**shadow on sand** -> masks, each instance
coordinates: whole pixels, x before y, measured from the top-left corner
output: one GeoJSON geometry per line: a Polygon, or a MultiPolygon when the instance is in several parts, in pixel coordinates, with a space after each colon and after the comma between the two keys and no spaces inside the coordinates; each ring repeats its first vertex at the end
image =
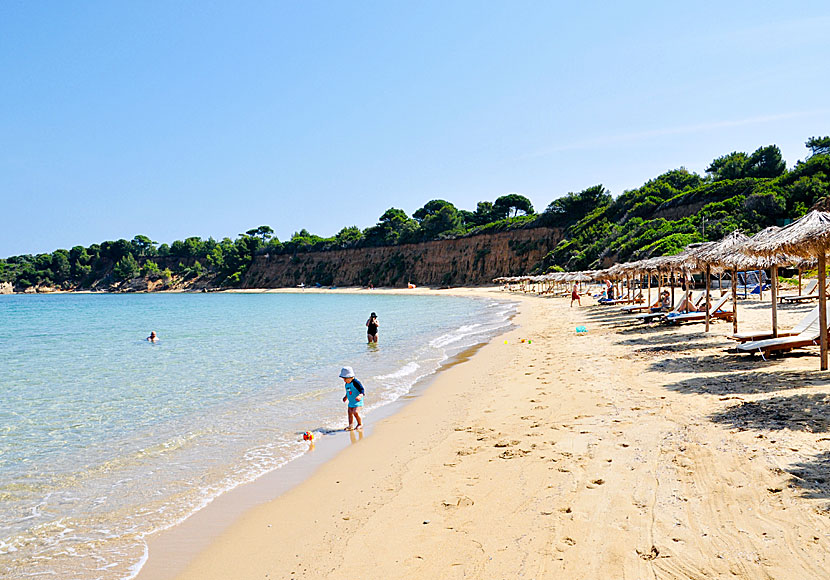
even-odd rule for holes
{"type": "Polygon", "coordinates": [[[803,497],[811,499],[830,499],[830,452],[825,452],[818,455],[811,460],[797,463],[787,470],[791,476],[789,481],[789,485],[803,489],[803,497]]]}
{"type": "Polygon", "coordinates": [[[824,433],[830,431],[830,420],[822,410],[830,403],[830,394],[801,394],[785,397],[776,397],[759,401],[743,402],[709,416],[713,422],[733,428],[759,430],[782,430],[805,431],[815,433],[824,433]]]}
{"type": "Polygon", "coordinates": [[[665,385],[668,390],[685,394],[738,395],[763,394],[814,386],[825,386],[830,384],[830,379],[825,372],[806,370],[791,370],[787,371],[767,370],[762,375],[755,372],[735,372],[713,376],[696,377],[665,385]]]}

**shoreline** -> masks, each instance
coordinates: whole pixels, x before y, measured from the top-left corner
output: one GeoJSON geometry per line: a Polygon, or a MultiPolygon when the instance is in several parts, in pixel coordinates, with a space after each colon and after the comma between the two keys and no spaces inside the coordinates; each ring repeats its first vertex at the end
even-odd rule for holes
{"type": "MultiPolygon", "coordinates": [[[[365,430],[352,432],[336,432],[319,437],[305,454],[251,482],[245,483],[222,494],[181,522],[147,536],[147,549],[144,560],[136,565],[137,571],[130,577],[136,580],[170,580],[176,578],[191,560],[208,547],[215,536],[219,535],[246,513],[273,501],[308,480],[327,463],[335,459],[344,451],[371,436],[377,424],[391,419],[424,394],[445,371],[470,359],[488,343],[484,342],[467,348],[444,361],[435,372],[417,382],[406,395],[372,412],[365,430]]],[[[324,294],[373,292],[380,294],[413,295],[437,295],[461,297],[473,299],[494,299],[514,303],[520,302],[514,297],[502,292],[490,294],[499,287],[488,288],[489,292],[483,295],[477,287],[471,294],[467,288],[446,289],[439,291],[427,287],[407,288],[377,288],[346,287],[337,289],[323,288],[231,289],[221,292],[239,294],[285,293],[310,293],[324,294]]],[[[515,313],[508,326],[496,338],[510,331],[515,325],[515,313]]]]}
{"type": "MultiPolygon", "coordinates": [[[[309,478],[270,501],[251,508],[221,531],[175,576],[176,580],[279,578],[529,578],[716,577],[797,579],[830,575],[830,485],[826,447],[830,427],[830,377],[816,370],[816,357],[798,354],[769,361],[734,354],[734,345],[724,339],[732,324],[717,323],[708,335],[698,326],[648,327],[611,307],[569,308],[567,299],[505,294],[493,289],[457,292],[498,295],[518,301],[517,328],[484,345],[472,357],[441,372],[422,394],[387,419],[372,423],[372,433],[319,466],[309,478]],[[577,325],[587,326],[588,333],[574,333],[577,325]]],[[[769,326],[769,309],[763,302],[740,303],[742,331],[769,326]]],[[[812,304],[778,311],[783,326],[797,321],[812,304]]]]}

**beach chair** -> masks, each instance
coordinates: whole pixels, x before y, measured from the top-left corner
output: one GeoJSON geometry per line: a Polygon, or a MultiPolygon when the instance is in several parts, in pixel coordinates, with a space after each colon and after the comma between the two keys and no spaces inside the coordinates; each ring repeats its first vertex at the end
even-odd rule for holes
{"type": "MultiPolygon", "coordinates": [[[[701,322],[706,321],[706,312],[698,312],[678,313],[670,313],[666,315],[664,321],[670,324],[675,324],[701,322]]],[[[734,316],[734,312],[730,311],[724,311],[723,307],[730,297],[729,294],[725,294],[715,301],[709,310],[709,315],[710,319],[715,319],[732,320],[734,316]]]]}
{"type": "Polygon", "coordinates": [[[658,295],[658,299],[651,305],[639,304],[633,304],[620,307],[620,311],[627,313],[639,312],[645,310],[649,310],[652,308],[659,308],[662,304],[660,299],[658,295]]]}
{"type": "Polygon", "coordinates": [[[642,292],[639,293],[632,298],[630,297],[631,293],[629,292],[623,297],[619,299],[610,300],[603,302],[603,304],[610,305],[628,304],[635,303],[642,303],[643,301],[642,292]]]}
{"type": "Polygon", "coordinates": [[[765,360],[772,352],[779,351],[785,352],[797,348],[802,348],[810,346],[818,345],[820,340],[820,330],[818,316],[814,321],[798,335],[746,342],[737,346],[738,351],[752,354],[756,353],[760,353],[765,360]]]}
{"type": "MultiPolygon", "coordinates": [[[[637,315],[633,318],[646,322],[650,322],[654,320],[663,318],[668,314],[677,313],[675,314],[683,313],[686,309],[686,297],[679,301],[675,308],[668,313],[664,311],[643,313],[637,315]]],[[[690,292],[690,302],[692,310],[696,310],[705,297],[705,293],[701,293],[696,296],[694,292],[690,292]]]]}
{"type": "Polygon", "coordinates": [[[818,280],[811,280],[803,290],[802,294],[796,295],[789,295],[781,296],[779,299],[781,303],[795,303],[808,300],[818,299],[818,293],[817,288],[818,280]]]}
{"type": "Polygon", "coordinates": [[[626,292],[622,297],[618,298],[611,299],[605,298],[606,299],[601,299],[598,301],[600,304],[607,305],[612,305],[618,303],[618,301],[627,299],[629,295],[629,292],[626,292]]]}
{"type": "MultiPolygon", "coordinates": [[[[796,336],[800,334],[818,320],[819,312],[818,306],[806,314],[792,329],[778,333],[778,337],[785,337],[796,336]]],[[[773,338],[772,331],[758,332],[738,333],[726,336],[728,338],[743,343],[750,341],[758,341],[773,338]]]]}

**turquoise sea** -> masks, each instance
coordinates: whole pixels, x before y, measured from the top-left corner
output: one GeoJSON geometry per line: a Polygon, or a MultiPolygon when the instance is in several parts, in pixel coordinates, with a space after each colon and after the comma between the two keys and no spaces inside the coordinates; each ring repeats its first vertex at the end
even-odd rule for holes
{"type": "Polygon", "coordinates": [[[400,398],[454,355],[507,329],[515,307],[509,302],[449,297],[376,294],[368,292],[360,294],[81,294],[0,296],[0,578],[119,579],[134,577],[146,556],[146,536],[179,522],[222,493],[283,466],[308,450],[299,433],[315,429],[319,437],[346,424],[340,366],[351,365],[367,389],[366,415],[400,398]],[[366,345],[364,322],[374,310],[380,322],[378,346],[366,345]],[[152,329],[161,339],[155,345],[144,340],[152,329]]]}

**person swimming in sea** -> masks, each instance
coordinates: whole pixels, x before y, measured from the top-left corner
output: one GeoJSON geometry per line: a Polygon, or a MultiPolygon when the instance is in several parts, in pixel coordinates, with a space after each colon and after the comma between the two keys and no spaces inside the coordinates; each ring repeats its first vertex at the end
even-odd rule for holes
{"type": "Polygon", "coordinates": [[[151,331],[150,335],[146,338],[146,340],[153,343],[158,342],[158,338],[155,332],[156,331],[151,331]]]}

